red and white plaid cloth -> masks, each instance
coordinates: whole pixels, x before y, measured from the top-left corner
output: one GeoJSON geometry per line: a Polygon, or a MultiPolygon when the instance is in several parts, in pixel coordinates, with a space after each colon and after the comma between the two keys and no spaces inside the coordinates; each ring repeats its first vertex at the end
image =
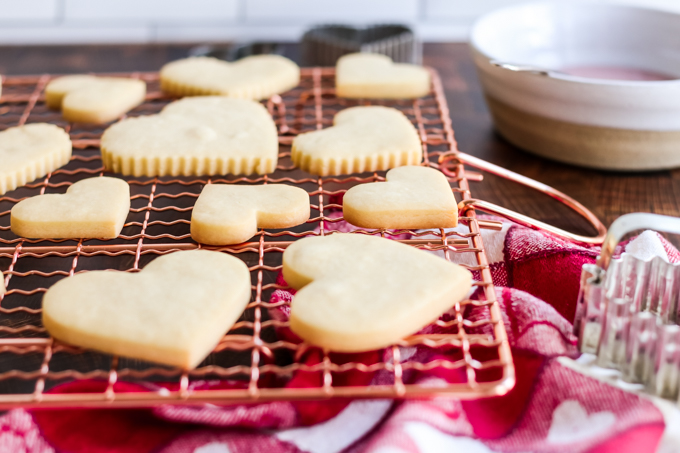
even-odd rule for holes
{"type": "MultiPolygon", "coordinates": [[[[568,362],[579,355],[571,331],[582,263],[593,262],[600,249],[577,246],[545,234],[505,222],[503,230],[482,232],[513,353],[517,375],[517,386],[505,396],[474,401],[461,401],[451,398],[398,402],[378,400],[343,402],[283,402],[221,408],[213,406],[197,407],[167,406],[149,410],[13,410],[0,417],[0,452],[61,452],[76,453],[125,452],[194,453],[291,452],[327,453],[343,451],[377,453],[415,453],[464,451],[470,453],[507,452],[635,452],[678,451],[664,433],[664,416],[653,402],[577,372],[568,362]]],[[[645,234],[628,245],[644,250],[656,250],[673,262],[680,261],[680,253],[656,234],[645,234]]],[[[90,381],[57,387],[58,392],[101,391],[106,383],[90,381]]],[[[440,371],[409,376],[410,381],[435,386],[449,378],[440,371]]],[[[347,373],[346,384],[380,383],[386,377],[379,372],[372,376],[347,373]]],[[[300,372],[287,384],[290,388],[316,385],[317,376],[300,372]]],[[[227,388],[243,384],[224,381],[204,381],[191,384],[196,388],[227,388]]],[[[413,347],[401,350],[402,359],[418,360],[425,352],[413,347]]],[[[350,359],[370,363],[379,359],[377,352],[353,355],[350,359]]],[[[117,390],[144,391],[143,387],[119,382],[117,390]]],[[[278,291],[271,297],[276,300],[292,298],[290,292],[278,291]]],[[[309,364],[320,359],[313,354],[307,358],[309,364]]],[[[274,316],[287,316],[286,311],[276,311],[274,316]]],[[[341,230],[350,226],[330,224],[341,230]]]]}

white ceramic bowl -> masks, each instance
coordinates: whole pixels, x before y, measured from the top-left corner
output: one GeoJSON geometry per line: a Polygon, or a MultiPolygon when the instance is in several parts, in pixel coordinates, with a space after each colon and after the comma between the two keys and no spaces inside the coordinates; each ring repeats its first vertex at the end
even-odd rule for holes
{"type": "Polygon", "coordinates": [[[540,2],[517,5],[494,11],[480,18],[474,25],[470,40],[477,68],[496,127],[500,133],[517,146],[549,158],[577,165],[614,170],[653,170],[680,166],[680,15],[634,7],[578,2],[565,0],[560,2],[540,2]],[[666,80],[620,80],[631,75],[637,77],[663,75],[666,80]],[[612,72],[618,80],[582,76],[593,71],[610,78],[612,72]]]}

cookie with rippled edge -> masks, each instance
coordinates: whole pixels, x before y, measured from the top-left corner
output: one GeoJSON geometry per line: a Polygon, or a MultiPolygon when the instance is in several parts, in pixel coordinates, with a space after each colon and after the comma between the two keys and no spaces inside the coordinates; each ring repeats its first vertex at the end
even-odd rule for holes
{"type": "Polygon", "coordinates": [[[336,93],[337,97],[354,98],[385,99],[404,99],[417,98],[427,95],[430,91],[430,72],[422,67],[417,65],[402,63],[394,63],[388,56],[368,53],[355,53],[346,55],[338,59],[336,66],[336,93]]]}
{"type": "Polygon", "coordinates": [[[186,98],[170,103],[158,114],[125,119],[109,127],[101,137],[102,160],[107,169],[114,172],[137,176],[191,176],[235,174],[265,174],[275,171],[278,158],[278,135],[275,123],[263,105],[255,101],[216,96],[186,98]]]}
{"type": "Polygon", "coordinates": [[[34,123],[21,126],[8,128],[0,133],[0,195],[44,176],[69,162],[72,154],[72,143],[67,132],[55,125],[44,123],[34,123]]]}
{"type": "Polygon", "coordinates": [[[137,273],[114,271],[91,271],[64,278],[48,289],[43,298],[42,322],[50,335],[68,344],[112,354],[155,362],[185,369],[193,369],[212,351],[245,310],[251,295],[251,282],[249,268],[238,258],[217,251],[194,250],[176,252],[158,257],[137,273]]]}
{"type": "Polygon", "coordinates": [[[458,220],[458,210],[456,200],[446,177],[439,171],[433,168],[420,166],[405,166],[390,170],[386,175],[386,181],[362,184],[350,188],[343,197],[343,217],[349,223],[362,228],[407,229],[449,228],[457,226],[458,220]]]}
{"type": "Polygon", "coordinates": [[[89,75],[69,75],[52,79],[45,88],[45,102],[49,108],[62,111],[62,115],[68,122],[78,122],[102,124],[115,120],[144,101],[146,93],[146,83],[140,80],[118,77],[100,77],[89,75]]]}
{"type": "Polygon", "coordinates": [[[360,106],[344,109],[335,115],[332,127],[299,135],[293,140],[291,157],[295,165],[305,171],[320,176],[336,175],[383,170],[405,165],[416,165],[422,160],[422,145],[416,129],[406,116],[397,109],[379,106],[360,106]]]}
{"type": "Polygon", "coordinates": [[[220,95],[237,98],[260,100],[290,90],[299,84],[300,76],[300,69],[293,61],[278,55],[256,55],[243,58],[234,62],[228,62],[210,57],[192,57],[167,63],[160,71],[161,89],[165,92],[175,96],[212,95],[220,95]]]}
{"type": "Polygon", "coordinates": [[[87,238],[115,238],[120,234],[130,209],[130,191],[128,183],[124,180],[110,177],[95,177],[79,181],[70,186],[64,194],[44,194],[25,199],[16,204],[11,211],[11,231],[18,236],[28,238],[70,238],[74,239],[87,238]]]}
{"type": "Polygon", "coordinates": [[[472,277],[468,270],[425,251],[388,239],[360,234],[336,233],[326,236],[310,237],[299,240],[287,247],[283,255],[283,275],[287,283],[297,291],[290,306],[290,329],[305,341],[316,346],[339,352],[359,352],[384,348],[416,332],[437,319],[469,293],[472,277]]]}
{"type": "Polygon", "coordinates": [[[205,186],[194,206],[191,219],[191,234],[193,239],[202,244],[215,245],[241,244],[257,234],[259,228],[286,228],[300,225],[310,218],[310,201],[308,193],[300,188],[283,184],[271,184],[254,186],[219,184],[211,184],[205,186]]]}

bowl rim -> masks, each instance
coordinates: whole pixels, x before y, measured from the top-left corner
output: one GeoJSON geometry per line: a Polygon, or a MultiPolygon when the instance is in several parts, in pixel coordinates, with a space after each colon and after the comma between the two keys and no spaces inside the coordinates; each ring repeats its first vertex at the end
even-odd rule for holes
{"type": "MultiPolygon", "coordinates": [[[[491,17],[503,14],[509,11],[531,7],[556,6],[574,8],[589,8],[598,7],[603,9],[637,11],[643,11],[659,15],[674,16],[680,25],[680,13],[649,7],[610,3],[594,3],[581,0],[570,0],[565,2],[556,0],[539,0],[514,4],[495,9],[480,16],[473,22],[468,35],[468,43],[474,51],[486,58],[491,66],[495,66],[502,70],[513,72],[527,72],[536,76],[536,71],[514,71],[490,62],[500,62],[514,66],[529,66],[525,62],[513,61],[507,61],[488,55],[479,44],[479,29],[482,23],[491,17]]],[[[549,68],[533,68],[537,69],[544,69],[538,76],[569,82],[593,85],[621,86],[630,87],[643,87],[648,88],[653,86],[664,87],[680,85],[680,76],[667,80],[630,80],[595,78],[573,75],[561,72],[557,69],[549,68]]]]}

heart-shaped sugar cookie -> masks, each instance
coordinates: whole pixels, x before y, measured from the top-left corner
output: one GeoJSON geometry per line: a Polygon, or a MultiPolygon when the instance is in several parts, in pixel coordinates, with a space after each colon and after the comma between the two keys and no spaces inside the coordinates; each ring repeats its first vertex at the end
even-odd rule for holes
{"type": "Polygon", "coordinates": [[[430,74],[424,67],[403,63],[393,63],[389,57],[377,54],[361,53],[347,54],[339,59],[336,66],[336,93],[337,97],[354,98],[383,98],[396,99],[417,98],[427,95],[430,90],[430,74]]]}
{"type": "Polygon", "coordinates": [[[68,163],[72,152],[72,145],[69,135],[62,129],[54,125],[45,123],[35,123],[22,126],[9,128],[4,131],[0,132],[0,195],[45,175],[68,163]]]}
{"type": "Polygon", "coordinates": [[[382,170],[405,165],[414,165],[420,163],[422,156],[422,146],[416,129],[404,114],[397,109],[379,106],[362,106],[345,109],[334,116],[334,126],[326,129],[300,134],[293,141],[291,158],[296,166],[310,173],[323,176],[382,170]]]}
{"type": "Polygon", "coordinates": [[[384,238],[357,234],[338,233],[323,237],[309,237],[295,242],[286,249],[283,256],[283,275],[288,284],[298,290],[291,304],[290,327],[300,337],[312,344],[340,352],[357,352],[378,349],[389,345],[431,323],[465,296],[471,287],[471,273],[463,268],[424,251],[384,238]]]}
{"type": "Polygon", "coordinates": [[[69,75],[54,79],[48,83],[45,89],[45,101],[48,107],[55,109],[61,109],[63,117],[69,122],[105,123],[114,120],[143,102],[146,94],[146,83],[140,80],[117,77],[99,77],[88,75],[69,75]]]}
{"type": "Polygon", "coordinates": [[[244,58],[232,63],[209,57],[193,57],[175,61],[167,64],[160,70],[161,86],[162,90],[175,96],[200,95],[221,95],[238,98],[258,100],[267,98],[275,94],[281,93],[297,86],[300,78],[300,69],[293,61],[278,55],[257,55],[244,58]]]}
{"type": "Polygon", "coordinates": [[[343,215],[345,220],[354,225],[365,228],[408,229],[449,228],[457,226],[457,203],[446,177],[436,169],[419,166],[405,166],[390,170],[386,175],[386,182],[367,183],[355,186],[348,190],[343,198],[343,215]]]}
{"type": "Polygon", "coordinates": [[[101,140],[102,158],[106,167],[112,171],[134,176],[197,175],[270,173],[275,170],[278,157],[278,138],[276,126],[264,106],[257,102],[243,99],[235,99],[219,96],[187,98],[168,104],[159,114],[125,119],[109,127],[104,133],[101,140]]]}
{"type": "Polygon", "coordinates": [[[213,349],[242,313],[250,299],[251,289],[250,273],[243,261],[224,253],[201,250],[174,252],[155,259],[139,273],[104,271],[87,272],[60,280],[47,291],[43,299],[43,325],[53,337],[70,344],[113,354],[156,362],[188,369],[196,367],[213,349]]]}
{"type": "Polygon", "coordinates": [[[130,209],[130,190],[127,181],[109,177],[96,177],[79,181],[69,187],[65,194],[47,194],[35,196],[21,201],[11,209],[11,229],[16,235],[28,238],[115,238],[120,234],[130,209]]]}
{"type": "Polygon", "coordinates": [[[210,245],[220,245],[237,244],[246,241],[257,233],[258,228],[286,228],[301,224],[308,220],[310,215],[310,204],[309,195],[303,189],[282,184],[273,184],[254,186],[216,184],[206,185],[193,208],[191,222],[191,236],[198,242],[210,245]]]}

